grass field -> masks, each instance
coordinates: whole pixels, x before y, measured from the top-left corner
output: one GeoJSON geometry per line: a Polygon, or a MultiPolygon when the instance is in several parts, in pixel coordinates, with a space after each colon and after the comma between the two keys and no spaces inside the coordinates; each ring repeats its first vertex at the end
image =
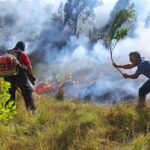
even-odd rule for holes
{"type": "Polygon", "coordinates": [[[35,115],[31,115],[26,111],[23,100],[19,95],[17,98],[17,115],[11,120],[7,126],[2,124],[0,126],[0,150],[150,150],[150,106],[142,110],[135,110],[135,101],[128,103],[122,103],[109,106],[102,106],[90,103],[87,103],[79,101],[73,101],[69,100],[59,101],[52,99],[48,97],[40,97],[35,95],[35,101],[37,108],[35,115]]]}

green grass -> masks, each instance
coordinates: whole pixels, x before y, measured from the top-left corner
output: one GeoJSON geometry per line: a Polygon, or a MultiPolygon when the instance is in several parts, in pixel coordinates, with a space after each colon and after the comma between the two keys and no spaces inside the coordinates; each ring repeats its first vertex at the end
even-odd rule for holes
{"type": "Polygon", "coordinates": [[[35,95],[35,100],[37,108],[37,111],[35,115],[31,115],[26,111],[23,100],[19,95],[17,98],[17,110],[18,114],[11,120],[7,126],[2,124],[0,126],[0,150],[150,150],[150,109],[148,106],[146,109],[137,111],[134,105],[128,104],[118,104],[111,106],[102,106],[90,103],[86,103],[78,101],[69,101],[71,100],[59,101],[46,97],[39,97],[35,95]]]}

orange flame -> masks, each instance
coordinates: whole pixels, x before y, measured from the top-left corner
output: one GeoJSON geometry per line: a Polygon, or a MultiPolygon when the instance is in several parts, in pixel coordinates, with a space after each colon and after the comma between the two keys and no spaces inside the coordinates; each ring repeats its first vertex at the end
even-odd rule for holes
{"type": "Polygon", "coordinates": [[[43,83],[39,84],[39,85],[35,87],[34,91],[38,94],[43,94],[51,91],[53,87],[52,84],[48,83],[43,83]]]}

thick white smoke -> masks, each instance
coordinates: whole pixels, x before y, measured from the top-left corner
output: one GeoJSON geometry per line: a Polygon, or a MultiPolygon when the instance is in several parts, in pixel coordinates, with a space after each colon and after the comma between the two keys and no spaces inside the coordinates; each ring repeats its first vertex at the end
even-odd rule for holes
{"type": "MultiPolygon", "coordinates": [[[[39,73],[39,78],[43,78],[47,81],[51,81],[55,78],[66,78],[67,74],[72,73],[76,83],[75,88],[76,92],[75,97],[84,97],[88,95],[94,100],[100,95],[104,95],[104,99],[109,100],[107,96],[111,93],[112,100],[117,100],[123,98],[125,96],[132,95],[136,96],[138,93],[138,88],[146,78],[142,77],[140,79],[131,81],[130,79],[124,80],[118,71],[112,67],[108,51],[103,45],[101,41],[99,41],[92,47],[89,41],[88,37],[82,36],[80,38],[72,37],[68,40],[66,45],[61,50],[54,48],[51,46],[53,42],[57,42],[56,43],[65,38],[61,29],[51,24],[52,14],[58,10],[60,5],[66,2],[65,0],[57,0],[53,1],[49,0],[37,0],[36,2],[33,0],[21,0],[23,1],[15,0],[0,0],[0,32],[1,36],[0,41],[1,43],[1,47],[9,48],[14,46],[17,41],[22,40],[26,42],[27,48],[27,52],[30,53],[34,50],[37,50],[41,48],[41,42],[44,48],[47,53],[46,57],[43,59],[47,60],[47,68],[45,68],[45,64],[37,64],[39,73]],[[54,56],[52,61],[48,59],[54,56]],[[98,96],[96,97],[92,97],[94,95],[98,96]]],[[[150,58],[149,44],[150,34],[150,28],[145,26],[145,22],[150,10],[150,5],[149,0],[145,0],[141,1],[131,0],[134,4],[137,16],[137,21],[134,26],[134,30],[131,32],[130,36],[123,40],[119,42],[114,52],[114,58],[117,64],[122,64],[129,63],[128,53],[132,51],[139,51],[142,56],[150,58]]],[[[103,28],[109,22],[112,10],[117,2],[117,0],[102,0],[102,3],[98,6],[94,10],[96,17],[93,21],[94,25],[99,28],[103,28]]],[[[132,73],[136,70],[130,71],[126,70],[123,72],[132,73]]],[[[39,54],[42,55],[42,52],[39,54]]]]}
{"type": "Polygon", "coordinates": [[[108,0],[103,0],[102,3],[103,4],[95,8],[95,13],[96,17],[94,21],[97,27],[101,27],[101,28],[105,26],[109,21],[110,17],[110,14],[113,9],[115,4],[116,4],[117,0],[110,0],[112,1],[108,0]]]}
{"type": "Polygon", "coordinates": [[[45,22],[50,21],[53,13],[57,11],[62,1],[58,0],[54,2],[55,1],[41,0],[36,0],[36,2],[33,0],[21,0],[23,1],[17,0],[1,0],[0,3],[0,31],[1,35],[2,35],[0,40],[1,44],[1,47],[9,48],[13,47],[18,40],[22,40],[26,42],[28,52],[31,53],[32,49],[35,49],[37,44],[37,38],[41,33],[43,30],[45,22]]]}

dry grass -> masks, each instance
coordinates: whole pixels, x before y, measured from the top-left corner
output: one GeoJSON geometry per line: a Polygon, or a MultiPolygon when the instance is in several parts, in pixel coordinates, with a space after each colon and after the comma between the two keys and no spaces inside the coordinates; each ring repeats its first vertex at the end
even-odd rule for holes
{"type": "Polygon", "coordinates": [[[17,101],[17,109],[18,113],[8,126],[2,125],[0,127],[0,150],[143,150],[141,149],[148,150],[150,149],[150,106],[143,110],[135,110],[133,102],[129,103],[123,103],[111,106],[101,106],[90,103],[85,103],[78,101],[69,101],[71,100],[60,101],[47,97],[41,97],[34,95],[37,108],[37,111],[35,115],[31,115],[26,111],[23,100],[18,94],[17,101]]]}

